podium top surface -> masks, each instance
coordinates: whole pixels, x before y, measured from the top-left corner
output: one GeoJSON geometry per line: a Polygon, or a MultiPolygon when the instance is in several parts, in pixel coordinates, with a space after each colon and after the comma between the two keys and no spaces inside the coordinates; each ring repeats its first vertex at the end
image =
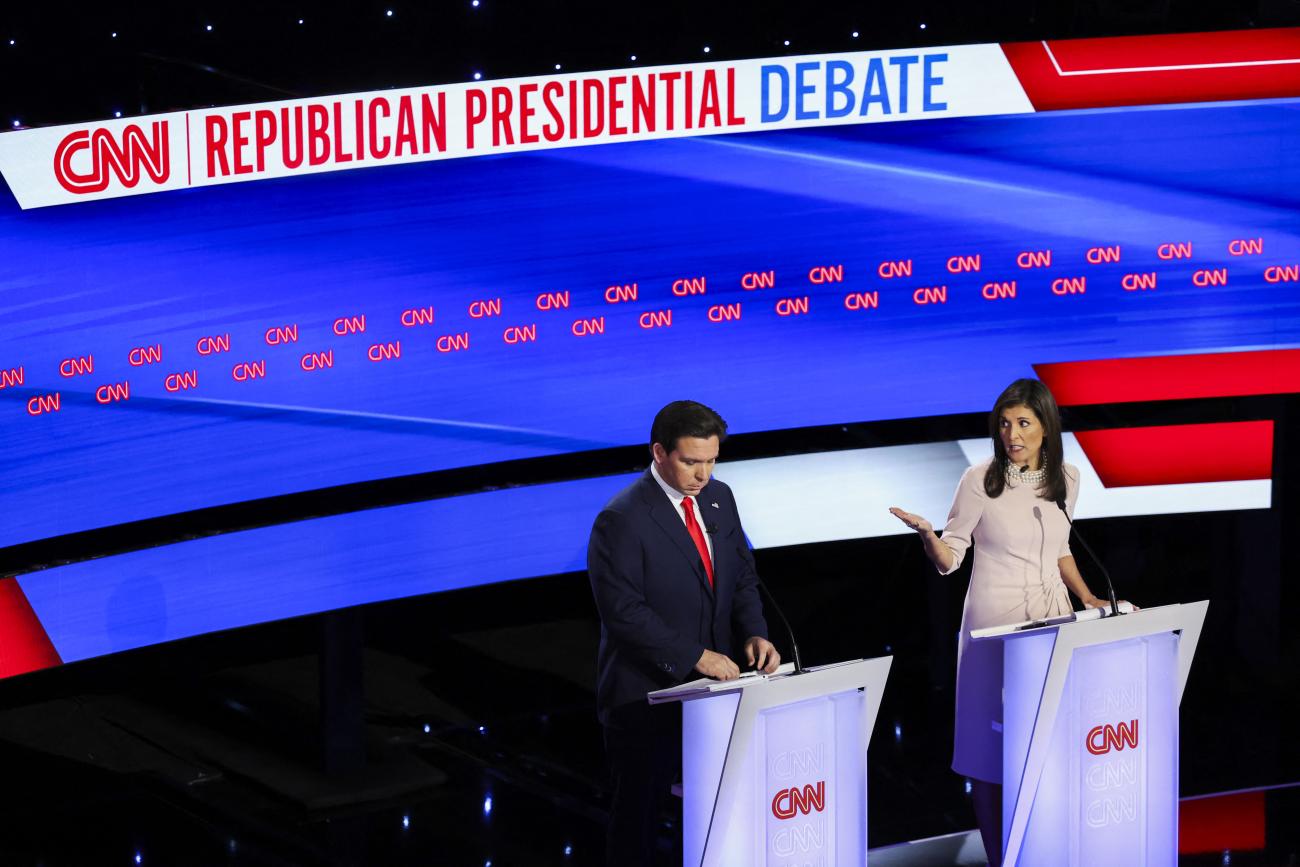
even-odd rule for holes
{"type": "Polygon", "coordinates": [[[1006,640],[1040,635],[1054,631],[1081,630],[1103,632],[1112,640],[1165,631],[1181,630],[1193,622],[1198,624],[1204,616],[1204,609],[1208,602],[1198,602],[1187,604],[1175,604],[1135,610],[1126,603],[1120,606],[1121,616],[1115,617],[1100,609],[1089,609],[1058,617],[990,627],[971,631],[971,640],[1006,640]]]}
{"type": "Polygon", "coordinates": [[[825,695],[866,686],[872,679],[876,668],[883,662],[888,663],[893,657],[854,660],[807,668],[802,675],[795,675],[793,663],[784,663],[773,674],[745,673],[735,680],[720,681],[709,678],[701,678],[672,687],[648,693],[647,698],[651,705],[680,701],[687,701],[719,694],[733,693],[753,687],[770,685],[779,687],[784,683],[796,683],[805,687],[815,680],[825,695]]]}

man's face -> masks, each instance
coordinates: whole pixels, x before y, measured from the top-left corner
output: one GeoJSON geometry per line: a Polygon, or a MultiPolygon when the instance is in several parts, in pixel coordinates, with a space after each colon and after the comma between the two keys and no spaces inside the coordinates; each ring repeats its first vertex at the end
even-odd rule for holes
{"type": "Polygon", "coordinates": [[[707,438],[689,437],[678,438],[675,448],[668,453],[660,443],[652,444],[652,455],[659,474],[666,483],[682,494],[693,497],[698,494],[709,481],[719,453],[719,438],[715,435],[707,438]]]}

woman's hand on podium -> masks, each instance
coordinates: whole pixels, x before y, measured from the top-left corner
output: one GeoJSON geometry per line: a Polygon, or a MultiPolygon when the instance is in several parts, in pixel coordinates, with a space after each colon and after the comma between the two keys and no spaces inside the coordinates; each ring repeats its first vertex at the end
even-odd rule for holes
{"type": "MultiPolygon", "coordinates": [[[[1094,608],[1109,609],[1110,605],[1109,601],[1098,597],[1093,596],[1089,599],[1083,600],[1083,605],[1087,608],[1094,608]]],[[[1140,611],[1140,607],[1121,599],[1117,601],[1117,607],[1130,606],[1132,611],[1140,611]]]]}
{"type": "Polygon", "coordinates": [[[933,528],[930,522],[923,517],[906,511],[898,507],[890,507],[889,512],[898,518],[911,529],[921,533],[932,532],[933,528]]]}

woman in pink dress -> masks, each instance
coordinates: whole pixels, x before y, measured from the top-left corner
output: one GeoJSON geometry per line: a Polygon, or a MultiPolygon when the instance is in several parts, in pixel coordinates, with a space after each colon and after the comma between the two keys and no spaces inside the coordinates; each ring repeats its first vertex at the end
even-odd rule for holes
{"type": "Polygon", "coordinates": [[[1088,589],[1069,550],[1069,524],[1056,503],[1062,500],[1072,516],[1078,492],[1079,471],[1062,460],[1061,424],[1056,402],[1047,387],[1037,380],[1017,379],[999,396],[989,418],[993,457],[968,469],[959,483],[941,539],[927,519],[895,507],[890,511],[920,535],[927,556],[942,575],[955,572],[974,543],[974,561],[962,619],[958,655],[953,770],[972,780],[973,804],[990,865],[1001,864],[1002,688],[1002,646],[1000,642],[970,643],[971,630],[1067,614],[1072,610],[1067,588],[1087,607],[1103,607],[1105,603],[1088,589]]]}

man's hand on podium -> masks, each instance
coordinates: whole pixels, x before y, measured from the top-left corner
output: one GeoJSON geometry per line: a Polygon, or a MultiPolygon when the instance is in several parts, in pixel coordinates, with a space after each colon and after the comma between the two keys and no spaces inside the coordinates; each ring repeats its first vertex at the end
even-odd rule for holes
{"type": "Polygon", "coordinates": [[[706,648],[695,666],[696,671],[708,677],[723,681],[733,680],[739,677],[739,669],[735,662],[727,656],[706,648]]]}
{"type": "Polygon", "coordinates": [[[775,673],[780,664],[780,655],[774,646],[767,639],[757,636],[753,636],[746,641],[745,648],[747,662],[757,670],[767,674],[775,673]]]}

